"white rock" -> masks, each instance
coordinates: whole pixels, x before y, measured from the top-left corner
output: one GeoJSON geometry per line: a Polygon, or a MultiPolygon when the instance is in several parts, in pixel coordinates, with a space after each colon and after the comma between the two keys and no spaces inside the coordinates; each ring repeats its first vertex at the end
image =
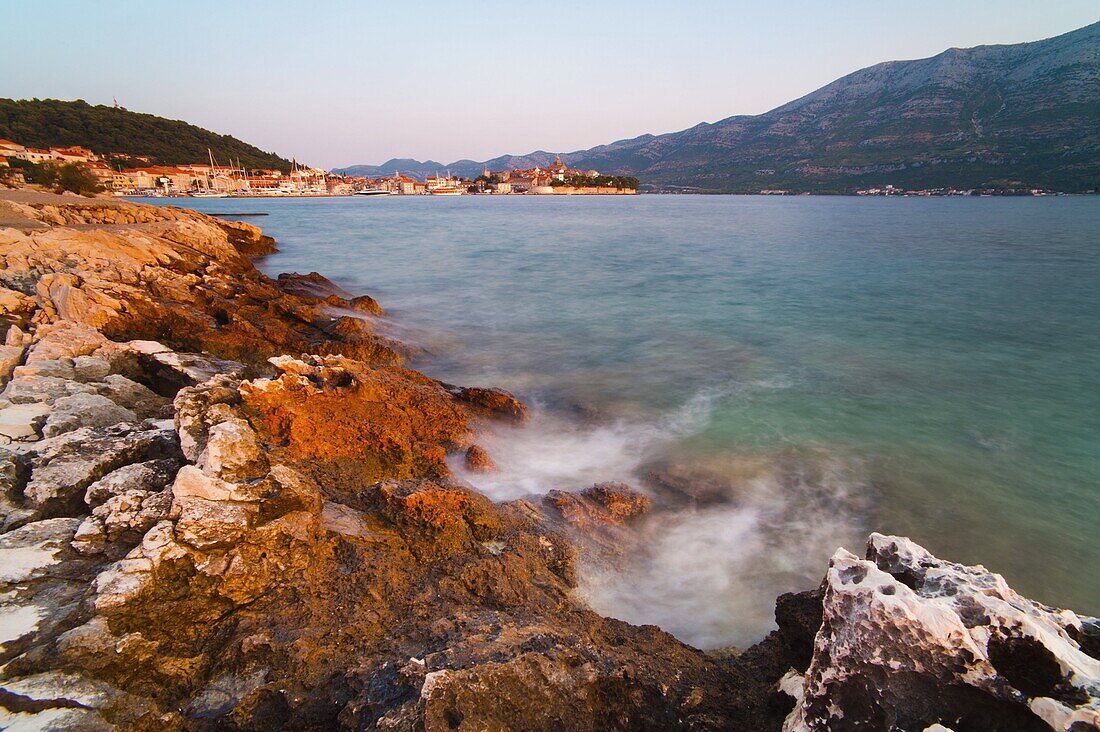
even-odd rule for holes
{"type": "Polygon", "coordinates": [[[0,410],[0,434],[13,440],[30,441],[39,439],[41,430],[51,411],[50,405],[43,403],[30,403],[28,404],[14,404],[0,410]]]}
{"type": "Polygon", "coordinates": [[[199,463],[205,471],[232,481],[246,481],[261,477],[267,472],[268,464],[264,450],[255,432],[243,419],[234,418],[215,425],[209,429],[206,447],[199,459],[199,463]]]}
{"type": "Polygon", "coordinates": [[[54,518],[28,524],[0,536],[0,583],[9,584],[22,583],[43,574],[45,570],[61,561],[59,555],[71,540],[80,522],[79,518],[54,518]]]}
{"type": "Polygon", "coordinates": [[[870,728],[884,720],[904,719],[948,726],[964,716],[971,726],[981,720],[991,728],[1023,729],[1043,719],[1054,729],[1067,729],[1067,719],[1095,719],[1100,706],[1100,661],[1084,653],[1074,637],[1082,637],[1084,626],[1097,621],[1035,603],[1011,590],[1002,578],[980,566],[969,567],[940,560],[906,538],[871,534],[865,561],[842,549],[833,556],[825,580],[822,626],[816,637],[813,661],[805,676],[803,699],[786,720],[785,731],[814,730],[836,727],[870,728]]]}
{"type": "Polygon", "coordinates": [[[142,340],[133,340],[127,344],[132,350],[145,355],[153,355],[172,351],[168,347],[156,341],[142,340]]]}

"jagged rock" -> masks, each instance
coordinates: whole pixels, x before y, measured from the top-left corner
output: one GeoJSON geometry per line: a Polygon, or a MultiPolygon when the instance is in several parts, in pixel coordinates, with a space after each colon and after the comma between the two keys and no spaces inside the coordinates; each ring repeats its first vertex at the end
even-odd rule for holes
{"type": "Polygon", "coordinates": [[[15,369],[22,362],[24,354],[26,350],[23,346],[17,345],[0,345],[0,385],[3,385],[12,375],[15,369]]]}
{"type": "Polygon", "coordinates": [[[566,522],[578,528],[586,529],[601,524],[621,524],[648,512],[653,504],[649,498],[623,483],[601,483],[588,488],[578,494],[570,492],[555,490],[549,491],[544,498],[544,504],[555,509],[566,522]]]}
{"type": "Polygon", "coordinates": [[[55,400],[76,394],[87,394],[94,393],[95,387],[64,378],[25,373],[22,366],[18,368],[3,392],[3,397],[14,404],[46,403],[51,405],[55,400]]]}
{"type": "Polygon", "coordinates": [[[785,731],[843,728],[922,729],[937,723],[954,730],[1083,730],[1100,728],[1100,660],[1085,653],[1078,640],[1092,619],[1084,619],[1067,610],[1054,610],[1022,597],[1008,587],[1003,578],[980,566],[970,567],[940,560],[906,538],[871,534],[865,561],[842,549],[833,556],[824,584],[823,621],[815,641],[813,660],[801,688],[802,699],[785,723],[785,731]]]}
{"type": "Polygon", "coordinates": [[[88,486],[84,498],[89,507],[95,508],[114,496],[133,491],[157,492],[169,484],[175,475],[179,462],[171,458],[161,460],[153,460],[126,465],[115,470],[88,486]]]}
{"type": "Polygon", "coordinates": [[[168,517],[173,499],[171,492],[167,491],[155,492],[132,490],[111,497],[93,511],[93,517],[100,518],[108,541],[118,541],[129,537],[135,540],[139,538],[149,529],[168,517]]]}
{"type": "Polygon", "coordinates": [[[494,418],[515,423],[527,422],[528,416],[525,406],[516,397],[505,390],[494,388],[460,387],[444,384],[443,386],[460,401],[494,418]]]}
{"type": "Polygon", "coordinates": [[[492,472],[498,468],[486,450],[478,445],[471,445],[465,453],[464,464],[467,470],[474,472],[492,472]]]}
{"type": "Polygon", "coordinates": [[[138,419],[173,417],[170,407],[171,401],[157,394],[145,386],[119,374],[110,374],[105,377],[100,384],[96,384],[96,388],[99,394],[108,398],[119,406],[133,411],[138,419]]]}
{"type": "Polygon", "coordinates": [[[27,503],[39,515],[79,515],[84,504],[82,499],[88,486],[114,470],[131,463],[154,459],[178,459],[179,449],[176,435],[168,430],[144,430],[131,425],[118,425],[105,429],[82,428],[37,443],[34,454],[29,457],[30,476],[22,492],[27,503]]]}
{"type": "Polygon", "coordinates": [[[315,471],[345,471],[354,465],[356,478],[367,482],[388,476],[400,478],[443,476],[449,473],[444,461],[446,452],[467,442],[470,431],[470,414],[441,384],[414,371],[388,366],[369,367],[337,355],[305,359],[278,358],[271,361],[283,373],[278,379],[257,379],[241,383],[240,391],[248,407],[261,415],[263,441],[280,446],[285,458],[307,464],[315,471]]]}
{"type": "Polygon", "coordinates": [[[101,553],[106,548],[107,538],[107,533],[102,517],[93,515],[85,518],[81,523],[73,536],[72,545],[73,549],[83,555],[89,555],[101,553]]]}
{"type": "Polygon", "coordinates": [[[83,427],[108,427],[116,424],[137,421],[137,417],[134,412],[118,405],[108,398],[95,394],[75,394],[55,400],[42,431],[43,437],[51,437],[83,427]]]}
{"type": "Polygon", "coordinates": [[[243,419],[233,418],[217,424],[209,429],[205,450],[198,460],[202,468],[226,480],[233,481],[248,481],[261,477],[266,474],[269,464],[262,445],[253,429],[243,419]]]}
{"type": "Polygon", "coordinates": [[[176,520],[176,531],[180,541],[198,549],[210,549],[231,544],[241,538],[249,527],[257,509],[247,504],[222,500],[209,500],[204,498],[175,496],[171,515],[176,520]]]}

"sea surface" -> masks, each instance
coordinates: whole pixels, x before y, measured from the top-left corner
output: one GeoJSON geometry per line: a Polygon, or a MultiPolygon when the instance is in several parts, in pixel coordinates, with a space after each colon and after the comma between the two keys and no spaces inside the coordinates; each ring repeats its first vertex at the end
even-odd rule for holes
{"type": "Polygon", "coordinates": [[[996,198],[684,197],[396,197],[157,201],[212,212],[267,212],[250,220],[278,239],[280,251],[258,263],[266,273],[319,271],[354,293],[374,294],[389,312],[387,331],[425,347],[430,355],[416,367],[447,381],[512,389],[534,407],[535,417],[524,429],[501,429],[484,443],[502,469],[491,477],[459,474],[499,501],[610,480],[688,491],[698,500],[654,515],[622,567],[586,557],[580,590],[597,610],[637,623],[655,623],[702,648],[751,643],[768,631],[777,593],[817,586],[837,545],[859,553],[869,530],[908,535],[943,558],[987,565],[1019,591],[1042,602],[1100,615],[1100,197],[996,198]]]}

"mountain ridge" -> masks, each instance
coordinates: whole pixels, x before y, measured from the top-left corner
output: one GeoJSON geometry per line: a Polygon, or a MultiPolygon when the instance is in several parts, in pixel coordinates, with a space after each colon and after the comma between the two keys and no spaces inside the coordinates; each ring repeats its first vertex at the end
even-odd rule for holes
{"type": "MultiPolygon", "coordinates": [[[[1100,22],[1051,38],[1019,44],[990,44],[966,48],[951,48],[925,59],[885,61],[853,72],[760,115],[735,115],[674,132],[643,135],[561,155],[564,162],[572,167],[640,177],[651,189],[738,192],[781,189],[797,192],[848,193],[863,187],[892,184],[912,188],[1040,187],[1074,192],[1100,189],[1100,22]]],[[[554,156],[541,150],[525,155],[508,155],[481,162],[462,160],[436,167],[461,175],[476,175],[484,168],[546,165],[554,156]]],[[[337,170],[365,176],[380,166],[351,166],[337,170]]]]}

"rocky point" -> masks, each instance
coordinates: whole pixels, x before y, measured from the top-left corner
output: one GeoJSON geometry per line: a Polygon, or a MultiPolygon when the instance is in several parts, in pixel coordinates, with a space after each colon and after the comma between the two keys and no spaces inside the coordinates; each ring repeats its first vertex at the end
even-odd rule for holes
{"type": "Polygon", "coordinates": [[[778,598],[776,632],[745,652],[704,653],[660,630],[599,616],[575,596],[575,568],[581,552],[615,561],[615,548],[652,509],[650,498],[626,485],[606,484],[496,504],[452,476],[446,458],[456,455],[475,471],[495,469],[478,438],[498,423],[523,424],[523,404],[502,390],[445,384],[402,364],[416,351],[380,335],[384,311],[372,298],[349,294],[316,273],[265,278],[249,261],[275,247],[257,228],[174,208],[98,203],[7,204],[34,226],[0,229],[0,664],[0,726],[11,729],[472,729],[936,729],[1097,729],[1100,710],[1100,627],[1096,620],[1026,601],[985,569],[944,563],[904,538],[872,535],[865,559],[838,550],[819,589],[778,598]]]}

